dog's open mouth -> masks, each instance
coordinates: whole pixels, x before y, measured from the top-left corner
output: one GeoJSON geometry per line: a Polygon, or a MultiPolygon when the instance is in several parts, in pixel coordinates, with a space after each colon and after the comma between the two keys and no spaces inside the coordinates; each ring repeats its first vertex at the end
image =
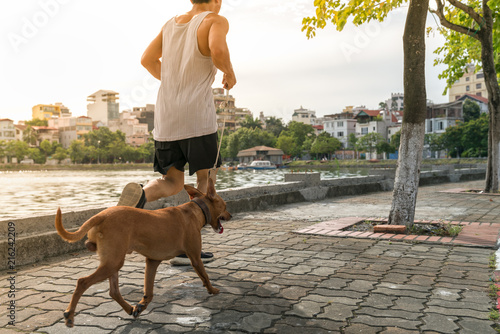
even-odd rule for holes
{"type": "Polygon", "coordinates": [[[217,229],[214,229],[215,232],[219,234],[222,234],[224,230],[223,226],[222,225],[221,221],[226,220],[222,217],[219,217],[218,220],[218,225],[217,229]]]}

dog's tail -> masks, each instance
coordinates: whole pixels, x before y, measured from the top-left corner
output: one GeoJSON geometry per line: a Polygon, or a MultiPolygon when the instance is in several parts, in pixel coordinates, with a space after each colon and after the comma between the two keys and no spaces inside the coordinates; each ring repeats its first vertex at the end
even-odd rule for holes
{"type": "Polygon", "coordinates": [[[84,223],[78,230],[74,232],[70,232],[66,230],[63,226],[62,221],[62,214],[60,208],[58,208],[55,221],[55,227],[57,231],[61,238],[68,242],[73,243],[83,239],[87,232],[93,227],[97,225],[103,221],[105,217],[97,215],[91,218],[84,223]]]}

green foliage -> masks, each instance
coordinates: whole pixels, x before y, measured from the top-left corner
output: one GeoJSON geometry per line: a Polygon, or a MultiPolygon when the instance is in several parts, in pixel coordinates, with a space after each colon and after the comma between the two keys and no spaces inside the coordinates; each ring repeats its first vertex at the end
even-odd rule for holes
{"type": "Polygon", "coordinates": [[[293,121],[288,124],[288,129],[284,131],[285,133],[295,139],[296,145],[300,147],[302,146],[305,140],[309,137],[314,136],[314,128],[310,125],[294,121],[293,121]]]}
{"type": "Polygon", "coordinates": [[[313,154],[331,154],[340,149],[342,146],[341,142],[336,138],[332,137],[329,133],[323,131],[313,142],[310,151],[313,154]]]}
{"type": "Polygon", "coordinates": [[[58,160],[59,163],[63,160],[67,158],[68,156],[67,152],[64,148],[60,147],[59,146],[56,150],[55,154],[53,156],[54,159],[58,160]]]}
{"type": "Polygon", "coordinates": [[[48,126],[48,120],[34,119],[33,120],[27,121],[25,121],[25,125],[28,126],[48,126]]]}
{"type": "Polygon", "coordinates": [[[36,145],[39,137],[38,133],[31,127],[33,126],[27,126],[23,133],[23,140],[30,145],[36,145]]]}
{"type": "Polygon", "coordinates": [[[312,17],[307,17],[303,19],[303,26],[302,31],[305,31],[308,38],[313,38],[316,34],[316,29],[323,29],[329,21],[336,27],[338,31],[342,31],[349,19],[352,19],[353,24],[357,26],[374,20],[379,21],[383,21],[387,16],[390,11],[401,6],[406,1],[400,0],[388,0],[383,2],[374,0],[351,0],[347,2],[339,0],[314,0],[314,5],[316,8],[316,15],[312,17]]]}
{"type": "Polygon", "coordinates": [[[261,121],[257,118],[253,119],[253,117],[249,115],[246,115],[244,120],[241,122],[240,123],[241,127],[246,128],[253,129],[257,128],[262,129],[262,125],[261,121]]]}
{"type": "Polygon", "coordinates": [[[469,99],[466,99],[463,105],[463,112],[464,122],[466,123],[472,120],[478,119],[479,118],[481,113],[479,104],[469,99]]]}
{"type": "Polygon", "coordinates": [[[222,157],[236,158],[239,151],[251,148],[257,146],[262,146],[275,147],[277,139],[272,133],[265,131],[259,128],[246,128],[242,127],[228,136],[227,143],[224,152],[227,156],[222,157]]]}
{"type": "Polygon", "coordinates": [[[350,133],[348,137],[348,141],[347,144],[349,149],[356,149],[356,145],[358,140],[355,133],[350,133]]]}
{"type": "Polygon", "coordinates": [[[441,139],[443,147],[449,150],[451,156],[455,156],[459,155],[462,157],[483,157],[487,156],[488,148],[488,132],[489,124],[488,115],[482,114],[478,119],[470,121],[467,123],[458,122],[457,125],[447,128],[441,139]]]}
{"type": "Polygon", "coordinates": [[[356,143],[358,151],[365,151],[370,153],[370,154],[374,152],[381,143],[385,141],[383,137],[378,133],[369,133],[359,138],[357,144],[356,143]]]}
{"type": "Polygon", "coordinates": [[[444,144],[444,137],[439,134],[433,133],[431,134],[426,134],[425,136],[424,143],[429,146],[430,151],[435,152],[439,152],[445,149],[446,148],[444,144]]]}
{"type": "Polygon", "coordinates": [[[278,139],[277,142],[276,146],[283,151],[285,155],[297,155],[299,150],[294,139],[290,136],[286,134],[282,133],[281,134],[278,139]]]}
{"type": "Polygon", "coordinates": [[[401,130],[400,130],[393,135],[392,136],[390,140],[390,144],[394,147],[395,150],[399,150],[401,137],[401,130]]]}
{"type": "Polygon", "coordinates": [[[266,119],[265,123],[266,127],[266,131],[273,133],[274,136],[278,138],[283,130],[285,130],[285,126],[283,124],[282,120],[275,117],[271,117],[268,119],[266,119]]]}

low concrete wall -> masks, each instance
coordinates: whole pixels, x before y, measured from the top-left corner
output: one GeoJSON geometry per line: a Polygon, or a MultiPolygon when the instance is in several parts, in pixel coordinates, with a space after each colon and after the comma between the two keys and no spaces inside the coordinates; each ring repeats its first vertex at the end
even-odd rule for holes
{"type": "MultiPolygon", "coordinates": [[[[226,200],[229,212],[233,213],[264,210],[273,206],[309,201],[314,201],[341,196],[350,196],[382,191],[392,190],[394,179],[394,169],[377,170],[375,176],[338,179],[320,181],[318,173],[296,173],[285,176],[288,182],[279,184],[246,188],[238,188],[219,191],[219,195],[226,200]]],[[[16,227],[16,266],[34,263],[49,257],[60,255],[84,249],[84,241],[72,244],[67,243],[60,238],[55,231],[54,225],[55,215],[44,216],[5,221],[0,221],[0,270],[7,269],[8,247],[7,230],[8,222],[14,222],[16,227]]],[[[467,169],[465,170],[444,170],[433,172],[425,172],[421,174],[420,185],[426,185],[449,182],[454,182],[485,179],[485,170],[467,169]]],[[[87,220],[106,208],[92,208],[87,210],[63,212],[63,223],[67,230],[75,230],[87,220]]],[[[177,195],[152,203],[147,204],[146,209],[153,210],[181,204],[189,200],[188,194],[184,191],[177,195]]]]}

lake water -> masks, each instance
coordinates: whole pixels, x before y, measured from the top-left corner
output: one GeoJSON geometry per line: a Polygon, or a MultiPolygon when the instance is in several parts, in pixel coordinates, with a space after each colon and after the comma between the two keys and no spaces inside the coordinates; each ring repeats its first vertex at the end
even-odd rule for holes
{"type": "MultiPolygon", "coordinates": [[[[54,214],[59,206],[64,211],[77,208],[112,206],[116,204],[123,188],[129,182],[145,183],[149,180],[158,178],[159,174],[151,171],[137,170],[107,171],[32,171],[0,172],[0,202],[2,206],[0,220],[4,220],[35,215],[54,214]]],[[[277,169],[279,170],[257,171],[246,170],[234,171],[219,171],[216,186],[217,190],[241,187],[247,187],[284,182],[284,173],[291,173],[290,169],[277,169]]],[[[367,175],[367,171],[341,169],[343,170],[319,170],[322,179],[328,179],[367,175]]],[[[196,176],[190,177],[186,172],[185,183],[196,184],[196,176]]]]}

